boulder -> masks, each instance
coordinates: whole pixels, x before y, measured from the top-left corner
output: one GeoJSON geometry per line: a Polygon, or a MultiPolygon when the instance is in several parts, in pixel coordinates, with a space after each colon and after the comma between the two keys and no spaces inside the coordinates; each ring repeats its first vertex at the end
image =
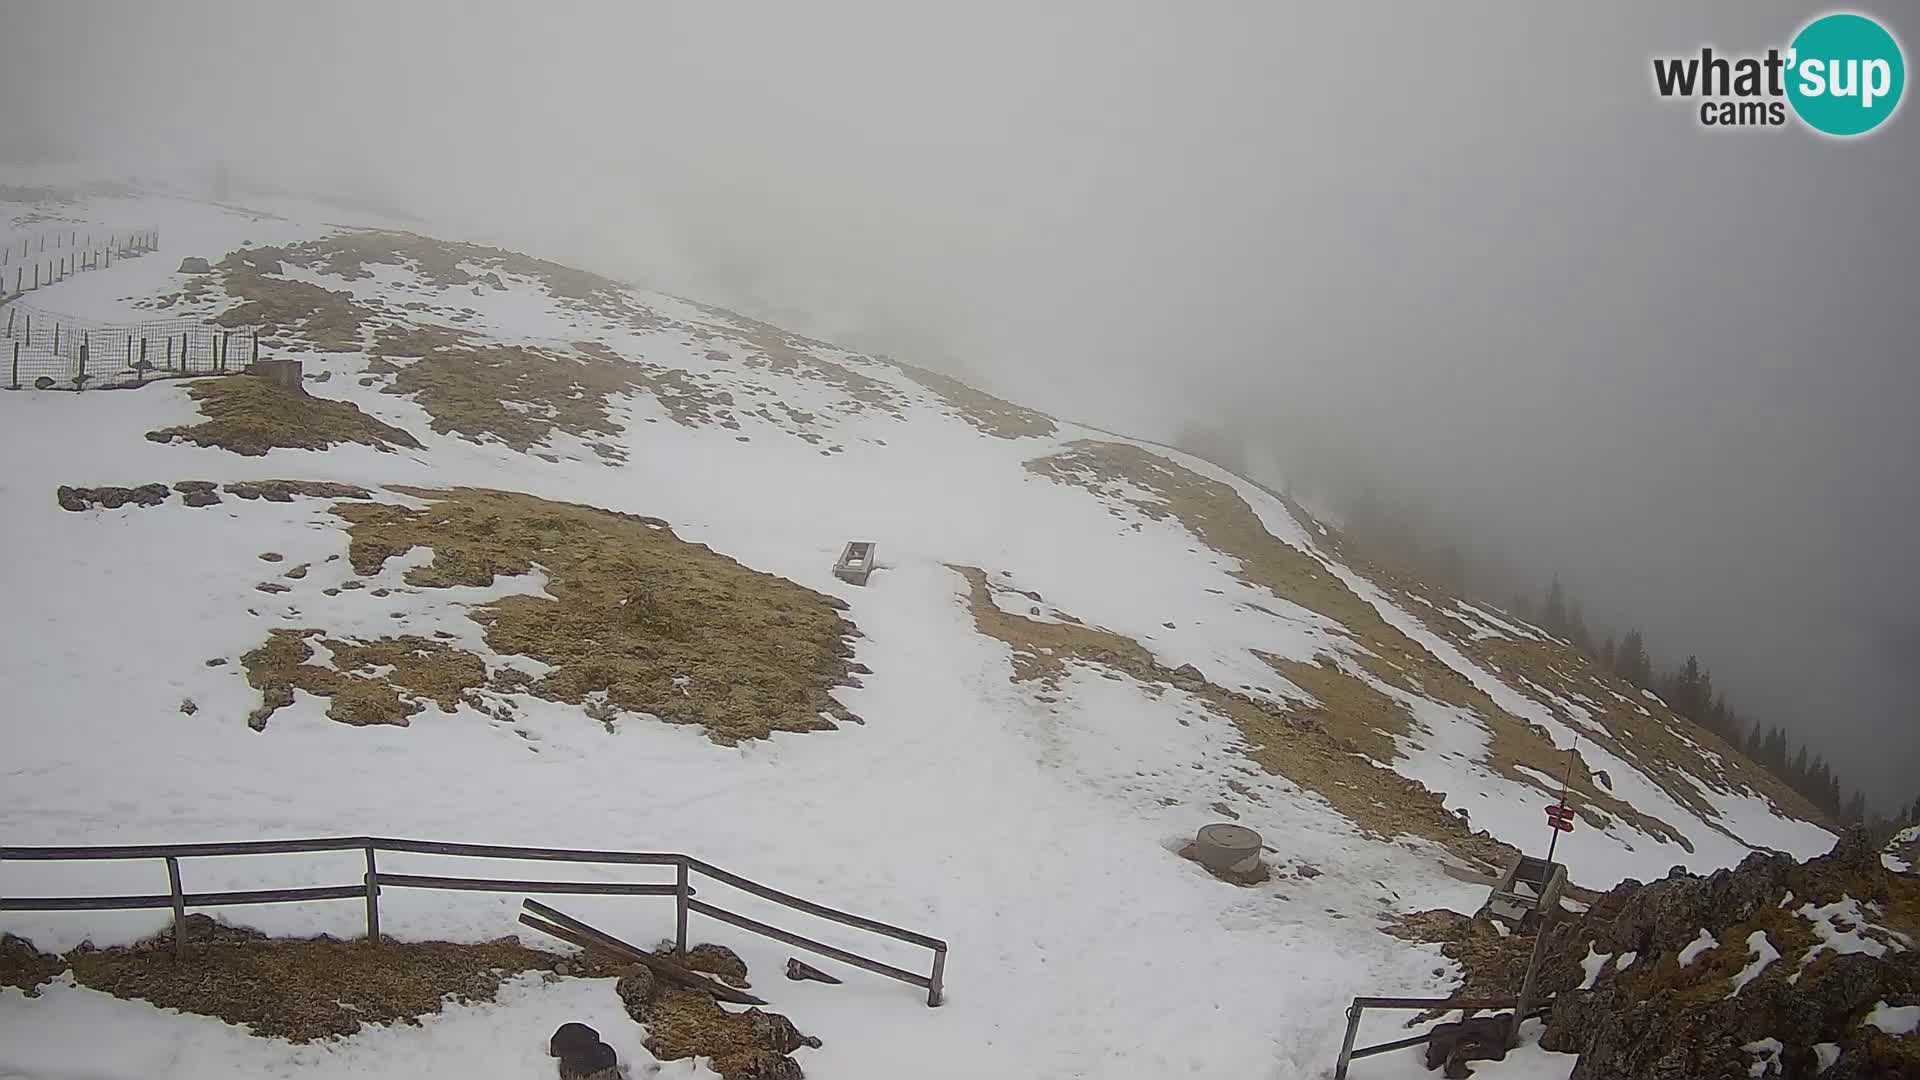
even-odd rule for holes
{"type": "Polygon", "coordinates": [[[186,274],[203,274],[210,273],[212,268],[205,258],[197,257],[187,257],[181,261],[178,272],[186,274]]]}

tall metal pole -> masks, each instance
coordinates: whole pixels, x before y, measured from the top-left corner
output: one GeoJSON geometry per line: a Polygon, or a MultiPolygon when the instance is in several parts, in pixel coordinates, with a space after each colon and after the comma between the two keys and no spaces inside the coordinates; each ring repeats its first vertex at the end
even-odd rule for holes
{"type": "MultiPolygon", "coordinates": [[[[1569,757],[1559,805],[1562,811],[1566,810],[1571,778],[1578,740],[1576,735],[1574,742],[1569,748],[1569,757]]],[[[1551,865],[1557,844],[1557,840],[1562,831],[1556,819],[1551,824],[1551,834],[1547,860],[1551,865]]]]}

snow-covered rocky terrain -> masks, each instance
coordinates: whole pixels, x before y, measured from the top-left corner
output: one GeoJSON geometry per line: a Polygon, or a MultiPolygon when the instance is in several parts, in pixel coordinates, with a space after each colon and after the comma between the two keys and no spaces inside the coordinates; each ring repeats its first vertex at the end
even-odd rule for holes
{"type": "MultiPolygon", "coordinates": [[[[721,310],[501,251],[389,231],[340,209],[273,199],[247,209],[142,192],[0,190],[0,243],[52,228],[159,228],[160,249],[28,294],[34,307],[103,325],[186,318],[262,324],[263,356],[301,360],[311,396],[357,408],[368,437],[235,450],[203,383],[158,378],[137,389],[0,391],[0,678],[7,690],[0,761],[0,845],[135,843],[352,835],[689,853],[779,888],[946,939],[947,1003],[929,1010],[910,989],[845,968],[841,987],[772,978],[791,949],[710,921],[695,930],[747,959],[758,991],[824,1044],[799,1056],[810,1076],[1326,1076],[1354,994],[1444,995],[1458,983],[1454,962],[1385,931],[1397,915],[1441,906],[1472,912],[1510,847],[1540,852],[1568,764],[1580,823],[1557,847],[1577,886],[1730,866],[1757,847],[1810,857],[1833,843],[1810,809],[1719,741],[1515,617],[1343,558],[1338,534],[1280,495],[1175,449],[1059,421],[889,358],[856,354],[721,310]],[[1228,884],[1177,853],[1200,825],[1228,818],[1265,836],[1266,882],[1228,884]],[[62,507],[56,489],[168,485],[156,505],[62,507]],[[847,540],[876,542],[879,567],[863,588],[830,573],[847,540]],[[243,497],[249,482],[285,480],[361,489],[284,486],[285,500],[243,497]],[[562,502],[636,516],[574,528],[562,502]],[[660,611],[661,625],[602,616],[626,605],[660,611]],[[702,647],[636,649],[651,634],[702,647]],[[221,498],[189,506],[190,480],[221,498]]],[[[0,1076],[534,1075],[559,1020],[593,1017],[630,1064],[651,1061],[606,980],[512,981],[496,999],[335,1041],[295,1045],[59,980],[34,997],[0,988],[0,1076]]],[[[515,896],[396,891],[382,901],[383,930],[399,939],[487,940],[515,932],[515,896]]],[[[358,880],[358,854],[187,860],[187,889],[265,888],[358,880]]],[[[0,896],[165,891],[156,863],[0,864],[0,896]]],[[[50,950],[131,941],[167,925],[167,912],[0,913],[0,928],[50,950]]],[[[360,933],[352,902],[223,908],[220,918],[277,934],[360,933]]],[[[568,907],[644,943],[672,933],[671,902],[595,896],[568,907]]],[[[1573,1058],[1525,1047],[1481,1077],[1565,1077],[1573,1058]]],[[[835,929],[728,894],[725,903],[836,942],[835,929]]],[[[1356,1065],[1355,1077],[1415,1076],[1412,1052],[1356,1065]]],[[[887,961],[924,968],[923,952],[862,941],[887,961]]],[[[690,1058],[659,1075],[713,1075],[690,1058]]],[[[1372,1015],[1363,1039],[1399,1030],[1372,1015]]]]}

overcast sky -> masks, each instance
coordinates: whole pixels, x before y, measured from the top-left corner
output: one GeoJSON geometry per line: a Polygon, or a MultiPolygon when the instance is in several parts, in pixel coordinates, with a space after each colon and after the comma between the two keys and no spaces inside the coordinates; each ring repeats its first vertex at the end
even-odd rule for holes
{"type": "MultiPolygon", "coordinates": [[[[1221,417],[1261,433],[1276,468],[1311,466],[1452,519],[1462,535],[1544,576],[1559,571],[1600,624],[1643,624],[1659,657],[1697,650],[1745,710],[1794,727],[1890,806],[1920,794],[1919,560],[1920,370],[1920,116],[1910,104],[1875,136],[1842,144],[1796,129],[1706,131],[1691,107],[1652,96],[1650,57],[1782,45],[1819,7],[1777,4],[1654,5],[902,4],[896,2],[704,5],[9,3],[0,19],[0,151],[52,144],[159,175],[228,161],[241,176],[408,205],[442,230],[509,244],[960,372],[1011,398],[1154,438],[1221,417]]],[[[1906,43],[1912,63],[1920,14],[1900,5],[1868,4],[1906,43]]]]}

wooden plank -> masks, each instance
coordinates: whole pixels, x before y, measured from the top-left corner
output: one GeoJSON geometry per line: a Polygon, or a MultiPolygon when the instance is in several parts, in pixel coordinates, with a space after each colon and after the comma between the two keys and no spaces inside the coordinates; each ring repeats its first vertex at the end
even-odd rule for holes
{"type": "MultiPolygon", "coordinates": [[[[0,911],[26,911],[132,910],[173,908],[175,899],[171,894],[74,897],[0,897],[0,911]]],[[[213,907],[268,903],[284,903],[355,898],[364,896],[364,885],[183,894],[182,903],[190,907],[213,907]]]]}
{"type": "Polygon", "coordinates": [[[1430,1009],[1451,1010],[1455,1009],[1494,1010],[1513,1008],[1517,1001],[1512,998],[1431,998],[1379,997],[1354,997],[1353,1005],[1363,1008],[1420,1010],[1430,1009]]]}
{"type": "Polygon", "coordinates": [[[765,1000],[710,979],[704,975],[649,953],[532,900],[527,900],[522,903],[553,921],[549,922],[525,913],[518,919],[524,924],[587,949],[597,949],[628,961],[641,964],[666,979],[713,995],[717,1000],[746,1005],[766,1005],[765,1000]]]}
{"type": "Polygon", "coordinates": [[[562,861],[649,865],[674,865],[683,857],[673,853],[653,853],[553,848],[536,848],[481,844],[459,844],[389,838],[372,838],[371,842],[381,850],[468,857],[519,860],[562,861]]]}
{"type": "Polygon", "coordinates": [[[119,845],[66,847],[22,846],[0,847],[0,860],[21,861],[117,860],[172,857],[181,858],[359,849],[365,846],[369,839],[362,837],[326,838],[198,844],[119,845]]]}
{"type": "Polygon", "coordinates": [[[538,894],[582,894],[660,896],[675,896],[678,888],[672,884],[617,882],[569,882],[534,880],[475,878],[385,873],[376,873],[376,884],[386,886],[463,891],[524,892],[538,894]]]}
{"type": "Polygon", "coordinates": [[[689,859],[689,867],[717,881],[794,909],[834,921],[944,952],[948,945],[942,940],[812,902],[762,885],[697,859],[689,859]]]}
{"type": "Polygon", "coordinates": [[[744,929],[812,951],[850,965],[923,988],[931,988],[931,981],[928,977],[863,957],[845,950],[804,937],[734,913],[707,903],[695,900],[689,902],[690,910],[744,929]]]}

